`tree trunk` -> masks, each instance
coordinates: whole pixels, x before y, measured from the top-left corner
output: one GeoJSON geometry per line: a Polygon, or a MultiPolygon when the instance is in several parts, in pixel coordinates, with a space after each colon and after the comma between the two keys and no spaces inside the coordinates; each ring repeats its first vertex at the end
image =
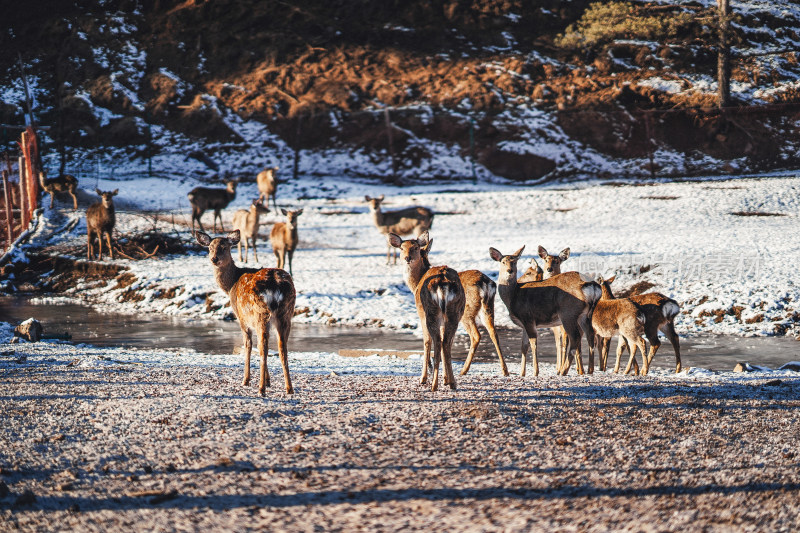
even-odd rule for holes
{"type": "Polygon", "coordinates": [[[719,108],[724,108],[730,106],[730,79],[731,75],[730,56],[730,51],[728,38],[730,23],[729,17],[730,13],[730,4],[729,0],[718,0],[719,34],[718,67],[718,104],[719,108]]]}

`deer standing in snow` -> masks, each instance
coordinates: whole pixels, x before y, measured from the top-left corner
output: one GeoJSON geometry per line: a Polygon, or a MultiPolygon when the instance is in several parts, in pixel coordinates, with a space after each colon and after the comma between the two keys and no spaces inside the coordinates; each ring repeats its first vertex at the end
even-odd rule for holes
{"type": "Polygon", "coordinates": [[[86,217],[87,229],[87,255],[89,260],[92,260],[93,252],[93,238],[96,234],[99,245],[99,259],[102,260],[103,238],[105,236],[111,259],[114,257],[111,239],[115,223],[115,208],[113,202],[113,197],[118,194],[118,188],[110,192],[106,192],[96,189],[96,193],[101,196],[101,201],[93,204],[87,209],[86,217]]]}
{"type": "Polygon", "coordinates": [[[242,242],[244,242],[245,251],[244,262],[248,263],[250,241],[252,244],[254,255],[254,260],[258,263],[256,243],[260,224],[259,215],[268,213],[270,210],[263,206],[259,199],[255,199],[248,210],[240,209],[235,212],[233,218],[233,230],[240,230],[240,239],[238,246],[239,260],[242,261],[242,242]]]}
{"type": "Polygon", "coordinates": [[[650,344],[649,353],[647,357],[648,368],[661,344],[658,335],[659,331],[663,332],[671,343],[674,350],[676,362],[676,373],[681,372],[680,340],[675,330],[674,321],[675,317],[680,313],[680,306],[676,301],[660,293],[655,292],[629,296],[629,299],[641,309],[645,316],[645,336],[650,344]]]}
{"type": "Polygon", "coordinates": [[[228,294],[232,310],[238,321],[242,332],[245,352],[245,368],[243,386],[248,386],[250,381],[250,360],[252,348],[252,333],[256,333],[260,358],[259,394],[263,396],[270,383],[267,361],[270,323],[276,329],[278,337],[278,349],[285,382],[286,394],[294,393],[288,366],[288,342],[290,334],[296,294],[291,275],[282,269],[268,268],[259,269],[237,267],[233,261],[230,249],[240,240],[240,232],[236,230],[229,233],[226,237],[212,238],[201,231],[196,233],[196,241],[209,249],[209,258],[214,270],[216,282],[221,289],[228,294]]]}
{"type": "Polygon", "coordinates": [[[50,208],[54,208],[54,199],[55,193],[62,193],[67,192],[72,197],[73,201],[74,210],[77,210],[78,206],[77,198],[75,192],[79,183],[74,176],[68,174],[48,179],[44,172],[39,172],[39,182],[42,189],[50,195],[50,208]]]}
{"type": "Polygon", "coordinates": [[[297,218],[303,213],[303,209],[289,211],[285,209],[281,209],[282,214],[286,217],[286,222],[275,223],[270,233],[270,240],[273,250],[273,252],[277,259],[277,268],[284,268],[287,254],[288,254],[289,273],[292,273],[292,258],[299,241],[297,226],[297,218]]]}
{"type": "MultiPolygon", "coordinates": [[[[365,196],[376,227],[383,234],[393,233],[401,237],[412,234],[417,237],[431,228],[434,215],[433,211],[427,208],[418,206],[392,211],[382,211],[381,204],[384,200],[384,194],[376,198],[365,196]]],[[[387,259],[386,264],[388,264],[392,250],[391,244],[387,244],[387,259]]],[[[397,264],[397,251],[394,250],[394,264],[397,264]]]]}
{"type": "MultiPolygon", "coordinates": [[[[605,372],[611,338],[618,333],[617,357],[614,372],[619,372],[620,358],[623,347],[626,342],[632,353],[624,372],[628,374],[635,363],[635,355],[637,347],[641,351],[643,359],[643,375],[648,373],[649,363],[642,336],[645,332],[645,315],[637,305],[628,298],[615,298],[610,287],[616,276],[604,280],[602,276],[598,281],[602,290],[602,296],[593,313],[592,324],[596,334],[595,345],[600,347],[599,361],[601,370],[605,372]]],[[[589,373],[593,373],[594,363],[594,349],[589,358],[589,373]]],[[[635,371],[638,375],[638,364],[635,371]]]]}
{"type": "Polygon", "coordinates": [[[264,202],[264,207],[268,207],[269,198],[272,197],[274,209],[277,213],[278,207],[276,203],[276,196],[278,181],[275,174],[279,167],[269,167],[258,173],[256,180],[258,189],[260,194],[257,201],[264,202]]]}
{"type": "MultiPolygon", "coordinates": [[[[510,255],[504,255],[495,248],[489,250],[491,258],[500,263],[498,282],[498,291],[513,321],[525,330],[532,352],[534,375],[538,376],[537,328],[546,327],[563,326],[568,336],[567,352],[570,357],[574,356],[579,374],[584,374],[581,356],[581,331],[586,337],[591,350],[594,346],[594,332],[592,328],[592,315],[597,302],[601,296],[601,288],[596,282],[583,280],[578,272],[567,272],[542,281],[522,284],[517,284],[517,262],[523,251],[524,246],[510,255]]],[[[526,349],[522,352],[520,376],[526,376],[526,349]]],[[[559,374],[565,374],[569,367],[565,365],[557,369],[559,374]]]]}
{"type": "MultiPolygon", "coordinates": [[[[470,338],[470,347],[466,361],[460,375],[465,375],[468,371],[481,338],[476,322],[479,313],[493,343],[500,363],[502,374],[508,377],[509,373],[498,340],[494,324],[494,306],[496,291],[496,283],[477,269],[457,272],[465,295],[465,306],[463,314],[460,319],[470,338]]],[[[405,261],[404,280],[413,293],[423,277],[431,267],[428,256],[433,241],[425,231],[416,239],[404,240],[396,234],[389,233],[388,240],[390,245],[400,250],[401,261],[405,261]]]]}
{"type": "Polygon", "coordinates": [[[517,281],[519,285],[520,284],[531,282],[541,281],[544,279],[543,270],[536,260],[535,258],[531,258],[531,262],[529,267],[517,281]]]}
{"type": "Polygon", "coordinates": [[[225,231],[222,223],[221,210],[227,207],[231,201],[235,200],[237,183],[236,181],[225,181],[226,189],[217,188],[195,187],[188,195],[189,200],[192,207],[192,233],[195,233],[195,220],[202,231],[204,230],[200,219],[207,209],[214,209],[214,230],[216,233],[216,222],[219,217],[221,231],[225,231]]]}

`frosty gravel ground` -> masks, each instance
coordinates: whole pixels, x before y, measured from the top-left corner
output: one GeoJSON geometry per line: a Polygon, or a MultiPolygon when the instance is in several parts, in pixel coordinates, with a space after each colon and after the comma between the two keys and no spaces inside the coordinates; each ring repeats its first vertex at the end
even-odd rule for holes
{"type": "Polygon", "coordinates": [[[549,530],[580,531],[796,531],[800,526],[799,378],[794,373],[740,374],[694,371],[676,376],[660,370],[645,378],[606,375],[556,377],[548,364],[539,378],[500,378],[493,364],[477,365],[467,377],[458,377],[459,390],[431,393],[416,384],[419,361],[396,359],[371,376],[362,359],[300,355],[292,359],[296,395],[284,395],[275,357],[270,357],[273,385],[261,399],[255,385],[241,387],[242,359],[232,356],[202,361],[203,354],[161,353],[49,343],[0,346],[0,396],[4,412],[0,429],[0,492],[0,529],[100,531],[266,530],[281,531],[394,531],[398,530],[497,531],[549,530]]]}

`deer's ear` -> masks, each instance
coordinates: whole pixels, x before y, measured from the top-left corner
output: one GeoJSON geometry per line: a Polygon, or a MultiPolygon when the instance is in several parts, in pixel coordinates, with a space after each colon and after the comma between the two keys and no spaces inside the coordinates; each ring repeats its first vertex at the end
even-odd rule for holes
{"type": "Polygon", "coordinates": [[[237,244],[240,240],[240,230],[237,229],[228,233],[227,238],[231,245],[233,245],[237,244]]]}
{"type": "Polygon", "coordinates": [[[500,251],[490,246],[489,250],[489,254],[492,259],[498,262],[502,262],[503,255],[500,251]]]}
{"type": "Polygon", "coordinates": [[[201,231],[197,231],[195,235],[196,241],[201,245],[205,247],[209,246],[211,242],[211,240],[210,236],[205,233],[201,231]]]}
{"type": "Polygon", "coordinates": [[[388,241],[388,242],[392,247],[399,248],[401,247],[403,241],[402,238],[397,235],[393,233],[388,233],[387,237],[388,241]]]}
{"type": "Polygon", "coordinates": [[[538,253],[540,257],[545,261],[548,255],[547,251],[543,246],[539,245],[538,248],[538,253]]]}
{"type": "Polygon", "coordinates": [[[285,217],[288,214],[286,209],[285,208],[281,208],[281,212],[285,217]]]}
{"type": "Polygon", "coordinates": [[[424,246],[421,246],[421,250],[424,254],[428,254],[431,248],[432,244],[432,238],[430,238],[424,246]]]}
{"type": "Polygon", "coordinates": [[[559,257],[560,258],[562,262],[567,260],[570,254],[570,248],[568,247],[566,248],[560,252],[559,257]]]}
{"type": "Polygon", "coordinates": [[[369,202],[373,199],[370,196],[366,195],[365,196],[365,201],[367,202],[369,202]]]}
{"type": "Polygon", "coordinates": [[[97,195],[102,196],[102,193],[99,188],[95,188],[97,189],[95,190],[97,195]]]}
{"type": "Polygon", "coordinates": [[[429,232],[426,230],[417,237],[417,240],[420,246],[423,246],[427,245],[430,240],[429,232]]]}
{"type": "Polygon", "coordinates": [[[300,209],[295,211],[296,216],[300,216],[303,212],[303,208],[300,209]]]}
{"type": "Polygon", "coordinates": [[[382,202],[384,200],[385,196],[385,195],[382,194],[381,196],[377,198],[378,200],[382,202]]]}
{"type": "Polygon", "coordinates": [[[111,192],[112,196],[116,196],[118,193],[118,189],[115,189],[112,193],[111,192]]]}
{"type": "Polygon", "coordinates": [[[515,260],[518,260],[524,250],[525,247],[524,244],[521,248],[516,251],[513,255],[515,260]]]}
{"type": "Polygon", "coordinates": [[[610,284],[613,283],[616,277],[616,273],[615,275],[605,280],[610,284]]]}

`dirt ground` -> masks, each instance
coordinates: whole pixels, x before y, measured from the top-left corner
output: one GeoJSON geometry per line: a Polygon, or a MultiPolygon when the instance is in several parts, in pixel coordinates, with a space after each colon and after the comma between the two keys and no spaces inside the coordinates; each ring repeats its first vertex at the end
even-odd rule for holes
{"type": "Polygon", "coordinates": [[[195,530],[352,531],[441,530],[452,531],[797,531],[800,527],[800,476],[797,434],[800,429],[800,378],[760,379],[751,376],[722,383],[712,377],[611,377],[607,375],[532,378],[481,376],[459,377],[457,391],[428,392],[411,376],[294,374],[296,395],[286,396],[273,360],[272,386],[264,398],[257,397],[256,380],[247,388],[241,386],[242,369],[121,364],[88,367],[57,357],[5,363],[0,371],[3,413],[0,417],[0,529],[35,531],[180,531],[195,530]]]}

